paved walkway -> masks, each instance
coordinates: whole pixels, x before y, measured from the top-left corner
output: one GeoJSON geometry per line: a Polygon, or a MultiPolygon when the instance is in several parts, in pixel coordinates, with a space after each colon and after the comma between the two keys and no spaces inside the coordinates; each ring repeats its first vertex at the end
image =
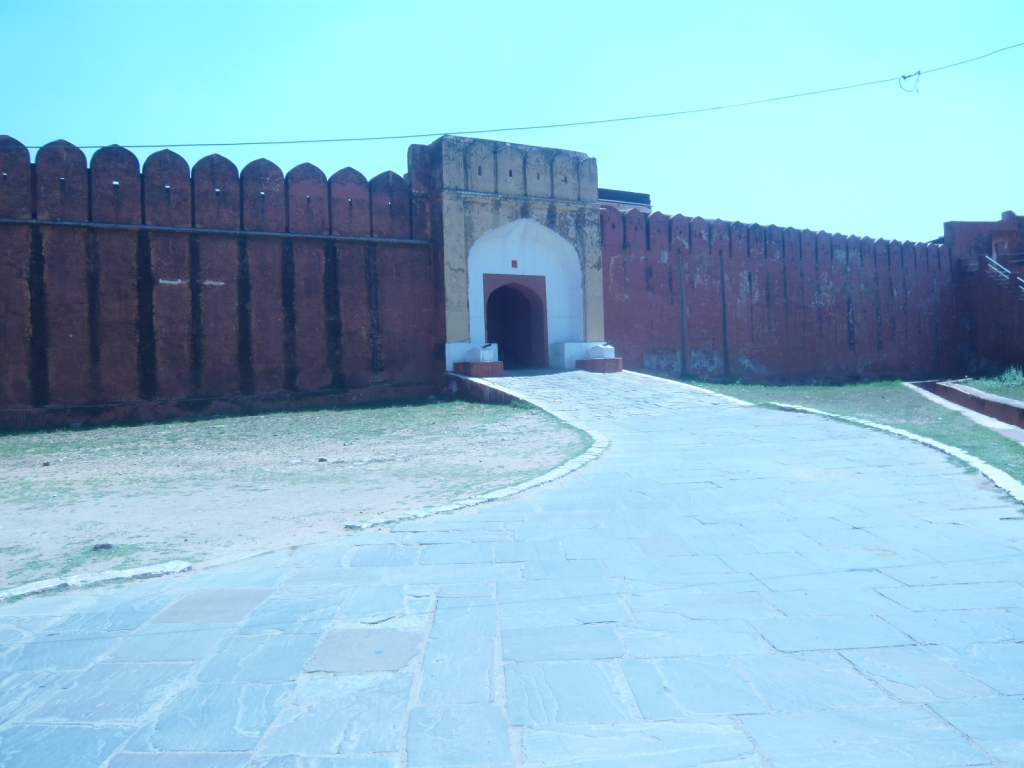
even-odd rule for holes
{"type": "Polygon", "coordinates": [[[635,375],[564,374],[506,379],[504,384],[610,437],[608,453],[570,477],[501,502],[203,572],[108,589],[31,598],[0,609],[0,766],[383,768],[387,766],[728,766],[732,768],[830,766],[1024,765],[1024,525],[1017,507],[931,449],[875,432],[810,416],[744,407],[668,382],[635,375]]]}

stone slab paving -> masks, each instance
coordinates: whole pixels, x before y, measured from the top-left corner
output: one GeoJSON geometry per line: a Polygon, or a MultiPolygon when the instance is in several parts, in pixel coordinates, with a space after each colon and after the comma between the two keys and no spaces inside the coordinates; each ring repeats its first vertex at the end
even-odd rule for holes
{"type": "Polygon", "coordinates": [[[361,768],[457,766],[718,766],[724,767],[1024,765],[1024,521],[1017,506],[928,447],[813,416],[745,407],[674,383],[632,374],[573,374],[505,378],[505,385],[612,440],[606,455],[571,476],[504,501],[199,572],[123,586],[31,598],[0,608],[0,766],[361,768]]]}

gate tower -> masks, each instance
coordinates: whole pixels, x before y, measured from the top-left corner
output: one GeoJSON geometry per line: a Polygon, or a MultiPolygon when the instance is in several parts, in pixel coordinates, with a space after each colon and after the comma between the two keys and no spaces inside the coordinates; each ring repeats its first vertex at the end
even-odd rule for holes
{"type": "Polygon", "coordinates": [[[445,135],[428,146],[413,145],[408,156],[413,194],[429,197],[434,218],[431,228],[442,286],[446,369],[450,371],[459,363],[502,361],[507,368],[575,368],[578,360],[614,357],[614,350],[604,343],[604,315],[601,236],[596,160],[582,153],[445,135]]]}

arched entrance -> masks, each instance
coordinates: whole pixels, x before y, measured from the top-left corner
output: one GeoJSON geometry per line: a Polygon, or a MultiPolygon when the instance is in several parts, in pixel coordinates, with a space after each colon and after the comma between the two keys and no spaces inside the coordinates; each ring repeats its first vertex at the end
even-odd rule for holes
{"type": "MultiPolygon", "coordinates": [[[[458,293],[446,294],[446,316],[449,334],[458,333],[468,308],[469,337],[446,341],[445,358],[447,370],[454,370],[455,363],[490,362],[496,350],[508,367],[523,366],[545,368],[574,369],[578,360],[588,358],[594,346],[602,343],[594,332],[585,332],[585,318],[590,317],[595,328],[604,322],[599,281],[585,304],[582,259],[572,244],[555,231],[529,218],[520,218],[485,232],[474,242],[467,256],[465,282],[458,293]],[[506,356],[502,347],[509,343],[516,344],[515,333],[526,338],[525,323],[514,333],[509,318],[515,315],[505,304],[515,302],[515,297],[498,298],[493,310],[488,310],[488,300],[495,289],[509,284],[529,300],[529,350],[520,342],[518,351],[506,356]],[[481,349],[489,342],[496,343],[499,348],[481,349]],[[504,345],[493,340],[506,336],[504,345]]],[[[455,260],[451,266],[453,278],[460,273],[455,260]]]]}
{"type": "MultiPolygon", "coordinates": [[[[544,345],[566,342],[581,342],[584,338],[584,321],[581,261],[572,244],[550,229],[530,219],[519,219],[486,232],[473,244],[468,255],[468,304],[470,324],[470,345],[479,346],[487,341],[487,298],[501,283],[525,287],[541,298],[544,308],[544,345]]],[[[545,366],[550,350],[546,347],[543,354],[545,366]]],[[[530,299],[530,292],[523,292],[530,299]]]]}
{"type": "Polygon", "coordinates": [[[545,301],[531,288],[520,283],[508,282],[492,289],[486,297],[486,342],[497,344],[499,358],[507,369],[542,368],[547,366],[547,345],[545,301]]]}

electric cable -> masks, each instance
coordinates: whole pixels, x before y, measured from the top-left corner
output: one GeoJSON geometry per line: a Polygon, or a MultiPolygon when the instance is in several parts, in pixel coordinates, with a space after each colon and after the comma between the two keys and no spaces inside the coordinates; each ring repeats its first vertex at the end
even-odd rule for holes
{"type": "MultiPolygon", "coordinates": [[[[665,118],[720,111],[833,93],[896,82],[905,92],[916,92],[918,82],[922,76],[964,65],[1024,46],[1022,42],[964,60],[913,73],[853,84],[721,105],[668,112],[580,121],[524,126],[470,130],[403,134],[379,136],[288,140],[122,145],[125,149],[192,148],[295,145],[337,143],[346,143],[434,138],[445,135],[474,135],[588,126],[665,118]],[[915,82],[909,89],[903,84],[912,78],[915,82]]],[[[78,149],[101,149],[105,145],[81,145],[78,149]]],[[[35,150],[42,149],[40,145],[26,147],[35,150]]]]}

